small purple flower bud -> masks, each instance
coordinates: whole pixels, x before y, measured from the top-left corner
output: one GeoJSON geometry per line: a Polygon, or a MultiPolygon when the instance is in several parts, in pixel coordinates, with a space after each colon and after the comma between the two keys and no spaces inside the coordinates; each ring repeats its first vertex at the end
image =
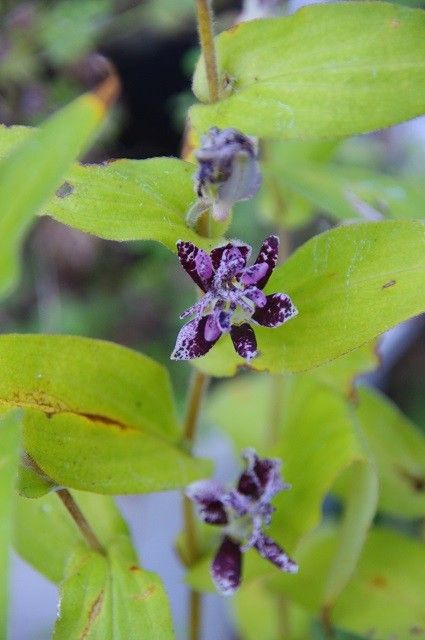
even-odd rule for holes
{"type": "Polygon", "coordinates": [[[262,177],[258,161],[258,153],[256,140],[234,129],[219,129],[213,126],[202,139],[202,145],[195,154],[199,164],[199,169],[195,176],[196,184],[196,192],[200,200],[192,208],[188,215],[189,219],[211,207],[213,218],[220,221],[226,220],[232,207],[236,202],[249,199],[255,196],[261,185],[262,177]]]}

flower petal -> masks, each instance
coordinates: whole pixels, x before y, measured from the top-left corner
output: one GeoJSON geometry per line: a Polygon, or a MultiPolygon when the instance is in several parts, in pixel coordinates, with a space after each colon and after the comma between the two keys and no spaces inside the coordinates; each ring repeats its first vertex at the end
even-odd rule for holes
{"type": "Polygon", "coordinates": [[[178,240],[177,245],[177,249],[179,260],[182,266],[195,283],[205,292],[208,290],[208,282],[212,274],[212,264],[210,256],[205,252],[197,247],[191,242],[178,240]]]}
{"type": "Polygon", "coordinates": [[[186,496],[196,504],[199,517],[205,522],[212,525],[224,525],[228,523],[228,518],[226,510],[223,503],[223,499],[226,494],[225,490],[220,484],[213,480],[206,480],[193,483],[186,488],[186,496]]]}
{"type": "Polygon", "coordinates": [[[178,334],[175,347],[171,357],[172,360],[188,360],[200,357],[204,355],[210,350],[217,340],[219,336],[214,340],[210,341],[205,339],[205,326],[210,316],[204,316],[199,320],[195,318],[184,325],[178,334]]]}
{"type": "Polygon", "coordinates": [[[291,300],[286,294],[280,293],[276,293],[267,296],[267,302],[262,308],[258,307],[252,317],[253,320],[259,324],[271,328],[278,327],[288,320],[296,316],[298,312],[291,300]]]}
{"type": "Polygon", "coordinates": [[[235,247],[240,251],[246,263],[250,256],[252,250],[250,246],[242,242],[237,240],[233,240],[227,244],[213,249],[210,254],[214,270],[218,269],[220,265],[223,253],[227,249],[235,247]]]}
{"type": "Polygon", "coordinates": [[[240,356],[249,362],[257,356],[257,344],[255,334],[251,326],[247,322],[240,325],[232,325],[230,332],[233,344],[235,349],[240,356]]]}
{"type": "Polygon", "coordinates": [[[242,560],[242,556],[239,544],[235,543],[230,537],[225,537],[213,561],[211,569],[213,579],[219,592],[224,595],[231,595],[236,591],[240,584],[241,578],[242,560]]]}
{"type": "Polygon", "coordinates": [[[267,266],[267,270],[263,276],[255,284],[260,288],[264,288],[270,277],[277,263],[280,242],[278,236],[272,235],[265,239],[263,243],[257,258],[254,264],[260,264],[265,263],[267,266]]]}
{"type": "Polygon", "coordinates": [[[206,341],[213,342],[217,341],[220,336],[222,332],[217,320],[218,320],[217,316],[215,313],[208,316],[205,325],[204,336],[206,341]]]}
{"type": "Polygon", "coordinates": [[[245,268],[243,273],[239,281],[246,285],[253,285],[260,281],[268,272],[268,265],[265,261],[260,263],[257,263],[249,267],[245,268]]]}
{"type": "Polygon", "coordinates": [[[257,540],[254,545],[261,556],[271,562],[282,571],[294,574],[298,572],[298,566],[278,544],[269,537],[262,533],[257,536],[257,540]]]}

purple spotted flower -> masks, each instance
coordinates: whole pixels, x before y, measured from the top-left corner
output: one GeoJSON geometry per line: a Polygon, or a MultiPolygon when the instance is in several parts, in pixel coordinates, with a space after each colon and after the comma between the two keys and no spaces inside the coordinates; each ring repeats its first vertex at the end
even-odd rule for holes
{"type": "Polygon", "coordinates": [[[194,223],[203,211],[211,209],[213,218],[217,220],[226,220],[234,203],[252,198],[257,192],[261,185],[262,177],[258,162],[258,154],[256,140],[234,129],[219,129],[213,126],[202,139],[202,145],[195,154],[199,167],[198,171],[195,176],[195,188],[199,199],[188,213],[188,220],[194,223]]]}
{"type": "Polygon", "coordinates": [[[195,503],[200,517],[205,523],[222,527],[223,539],[211,565],[212,576],[218,590],[224,595],[232,595],[240,585],[242,566],[242,553],[251,548],[255,548],[262,556],[284,572],[294,573],[298,572],[298,566],[276,542],[264,533],[263,529],[270,524],[272,514],[275,510],[270,501],[278,493],[291,487],[282,481],[280,473],[281,464],[279,460],[258,457],[254,450],[248,448],[243,455],[247,468],[241,473],[235,489],[227,490],[214,480],[199,481],[190,485],[185,493],[195,503]]]}
{"type": "Polygon", "coordinates": [[[178,255],[182,266],[205,294],[192,306],[181,314],[182,319],[191,316],[195,316],[180,331],[171,358],[175,360],[185,360],[197,358],[206,354],[223,334],[230,333],[234,348],[240,356],[249,362],[257,355],[256,337],[250,323],[273,328],[277,327],[296,315],[297,311],[290,298],[285,293],[264,294],[262,290],[268,281],[277,261],[279,246],[279,238],[273,235],[265,239],[254,265],[246,267],[251,251],[251,247],[239,241],[231,241],[226,245],[215,248],[208,254],[191,243],[182,241],[177,242],[178,255]]]}

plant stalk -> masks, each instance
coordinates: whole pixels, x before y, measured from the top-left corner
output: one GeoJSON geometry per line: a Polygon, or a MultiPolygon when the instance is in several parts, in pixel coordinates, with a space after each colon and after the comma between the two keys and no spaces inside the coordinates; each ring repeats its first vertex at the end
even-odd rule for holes
{"type": "MultiPolygon", "coordinates": [[[[79,529],[82,535],[90,547],[95,551],[104,555],[106,554],[105,550],[69,491],[64,488],[56,489],[55,492],[64,505],[79,529]]],[[[24,453],[23,458],[23,463],[31,469],[42,478],[54,485],[55,484],[32,457],[28,453],[24,453]]]]}
{"type": "Polygon", "coordinates": [[[208,85],[210,102],[216,102],[219,98],[219,85],[216,54],[214,41],[213,24],[213,17],[210,0],[196,0],[198,31],[200,43],[204,61],[206,74],[208,85]]]}
{"type": "Polygon", "coordinates": [[[87,543],[93,550],[105,556],[105,550],[92,529],[90,525],[83,514],[69,491],[63,488],[56,491],[57,495],[73,519],[87,543]]]}

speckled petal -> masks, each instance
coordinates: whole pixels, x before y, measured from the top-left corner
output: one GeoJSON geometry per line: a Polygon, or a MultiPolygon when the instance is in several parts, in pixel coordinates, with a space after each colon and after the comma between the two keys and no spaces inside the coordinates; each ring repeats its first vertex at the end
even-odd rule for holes
{"type": "Polygon", "coordinates": [[[276,293],[267,296],[267,302],[262,308],[258,307],[252,317],[253,320],[259,324],[271,328],[275,328],[297,315],[298,312],[291,300],[286,294],[280,293],[276,293]]]}
{"type": "Polygon", "coordinates": [[[227,513],[223,503],[226,493],[223,487],[217,482],[213,480],[204,480],[193,483],[187,487],[185,494],[195,503],[199,517],[205,522],[212,525],[224,525],[228,523],[227,513]]]}
{"type": "Polygon", "coordinates": [[[245,265],[250,256],[252,250],[250,246],[238,240],[234,240],[225,245],[218,247],[213,249],[210,254],[214,270],[217,270],[220,265],[223,253],[227,249],[235,247],[240,251],[245,261],[245,265]]]}
{"type": "Polygon", "coordinates": [[[234,347],[238,354],[248,362],[251,362],[257,355],[257,346],[255,334],[251,326],[247,322],[240,325],[232,325],[230,332],[234,347]]]}
{"type": "Polygon", "coordinates": [[[276,235],[272,235],[265,239],[263,243],[257,258],[254,264],[260,264],[264,263],[267,265],[267,269],[263,276],[257,281],[256,286],[262,289],[268,281],[277,263],[279,248],[279,239],[276,235]]]}
{"type": "Polygon", "coordinates": [[[235,543],[230,537],[225,537],[213,561],[211,569],[213,579],[219,592],[223,595],[230,596],[236,591],[240,584],[241,579],[242,559],[242,554],[239,544],[235,543]]]}
{"type": "Polygon", "coordinates": [[[282,571],[293,574],[298,572],[298,566],[280,546],[269,537],[260,532],[254,545],[260,555],[271,562],[282,571]]]}
{"type": "Polygon", "coordinates": [[[204,316],[199,320],[195,318],[184,325],[178,334],[175,347],[171,357],[172,360],[188,360],[200,357],[204,355],[210,350],[217,340],[219,336],[214,340],[210,341],[205,339],[205,326],[210,316],[204,316]]]}
{"type": "Polygon", "coordinates": [[[212,274],[212,264],[210,256],[205,252],[194,245],[193,243],[179,240],[177,243],[177,249],[179,260],[182,266],[195,283],[205,292],[208,290],[208,282],[212,274]]]}

